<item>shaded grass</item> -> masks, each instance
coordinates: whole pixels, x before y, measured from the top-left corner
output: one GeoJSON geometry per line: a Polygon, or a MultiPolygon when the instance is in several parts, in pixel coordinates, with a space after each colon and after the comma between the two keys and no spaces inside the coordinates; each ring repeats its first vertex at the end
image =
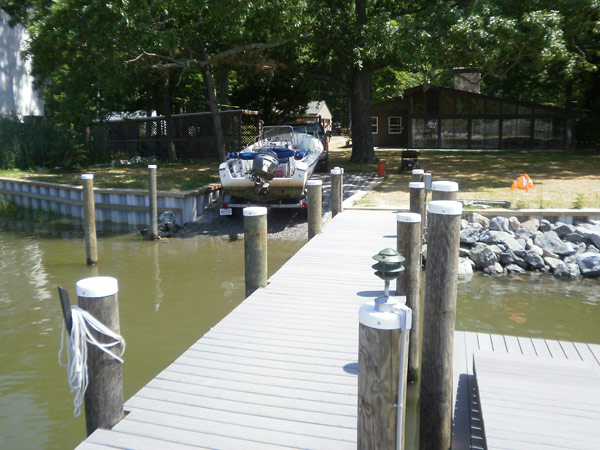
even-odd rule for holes
{"type": "MultiPolygon", "coordinates": [[[[41,173],[15,170],[8,170],[0,171],[0,177],[14,178],[74,185],[81,185],[81,173],[94,173],[94,186],[105,188],[148,189],[148,171],[146,163],[141,165],[98,167],[93,167],[82,171],[41,173]]],[[[219,182],[218,167],[218,162],[206,160],[192,164],[174,163],[164,163],[158,164],[157,173],[157,189],[168,191],[188,190],[219,182]]]]}

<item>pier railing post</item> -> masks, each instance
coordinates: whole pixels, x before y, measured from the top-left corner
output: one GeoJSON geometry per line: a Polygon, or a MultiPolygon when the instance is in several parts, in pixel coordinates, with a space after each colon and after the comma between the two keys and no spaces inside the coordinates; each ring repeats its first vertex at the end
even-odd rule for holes
{"type": "Polygon", "coordinates": [[[376,306],[368,304],[361,307],[359,315],[358,403],[358,423],[357,448],[362,450],[375,449],[403,449],[406,390],[406,381],[408,333],[411,327],[411,309],[401,304],[388,311],[379,311],[376,306]]]}
{"type": "Polygon", "coordinates": [[[412,182],[423,182],[424,170],[422,169],[414,169],[412,172],[412,182]]]}
{"type": "Polygon", "coordinates": [[[459,188],[458,183],[451,181],[433,181],[432,184],[432,201],[445,200],[456,201],[459,188]]]}
{"type": "Polygon", "coordinates": [[[81,177],[83,185],[82,191],[83,197],[84,235],[86,251],[86,261],[88,265],[95,265],[98,261],[96,233],[95,212],[93,186],[93,174],[82,174],[81,177]]]}
{"type": "Polygon", "coordinates": [[[418,214],[421,216],[421,222],[420,226],[421,236],[423,233],[423,228],[425,224],[426,219],[425,214],[426,214],[425,207],[425,182],[409,182],[410,201],[409,205],[410,212],[418,214]]]}
{"type": "Polygon", "coordinates": [[[421,231],[421,216],[416,213],[398,213],[397,217],[397,251],[403,255],[405,259],[404,265],[405,270],[401,272],[397,280],[396,295],[406,295],[406,304],[412,311],[412,327],[410,333],[408,359],[408,382],[418,381],[420,365],[420,339],[421,327],[420,323],[421,309],[421,281],[421,246],[422,242],[421,231]]]}
{"type": "Polygon", "coordinates": [[[149,208],[150,230],[149,239],[154,240],[158,239],[158,219],[157,196],[157,180],[156,175],[157,165],[148,165],[149,193],[149,208]]]}
{"type": "Polygon", "coordinates": [[[308,239],[310,239],[316,235],[321,233],[322,227],[322,180],[308,180],[306,184],[308,193],[307,192],[308,200],[308,239]]]}
{"type": "MultiPolygon", "coordinates": [[[[94,432],[97,428],[110,429],[120,421],[123,416],[123,401],[122,370],[121,363],[102,351],[94,345],[87,343],[88,386],[85,395],[86,428],[88,436],[94,432]]],[[[118,303],[118,283],[116,279],[111,277],[93,277],[80,280],[76,284],[76,289],[79,306],[115,333],[120,334],[118,303]]],[[[105,335],[91,331],[99,342],[105,342],[105,335]]],[[[120,356],[122,349],[111,348],[112,352],[120,356]]]]}
{"type": "Polygon", "coordinates": [[[343,211],[343,168],[336,167],[330,171],[331,177],[331,187],[330,200],[331,204],[332,218],[336,216],[339,213],[343,211]]]}
{"type": "Polygon", "coordinates": [[[263,207],[247,207],[243,209],[244,221],[245,276],[245,291],[247,297],[260,287],[265,287],[267,284],[267,208],[263,207]]]}
{"type": "Polygon", "coordinates": [[[448,450],[451,445],[451,431],[453,412],[453,392],[452,388],[453,372],[453,338],[455,326],[460,230],[462,207],[460,203],[452,201],[431,201],[428,206],[428,247],[423,322],[423,336],[420,405],[420,449],[425,450],[448,450]]]}

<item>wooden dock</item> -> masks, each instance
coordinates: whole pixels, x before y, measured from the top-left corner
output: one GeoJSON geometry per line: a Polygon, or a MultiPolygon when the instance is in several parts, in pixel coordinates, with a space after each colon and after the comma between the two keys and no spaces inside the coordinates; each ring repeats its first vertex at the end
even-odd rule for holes
{"type": "Polygon", "coordinates": [[[457,431],[470,427],[470,433],[455,433],[455,448],[534,450],[578,449],[592,450],[599,448],[600,438],[600,345],[541,339],[462,332],[457,331],[455,335],[454,382],[457,393],[455,427],[457,431]],[[460,413],[468,405],[468,414],[460,413]]]}
{"type": "MultiPolygon", "coordinates": [[[[382,288],[382,282],[373,275],[371,256],[386,247],[396,247],[395,218],[393,212],[369,211],[345,211],[330,222],[321,234],[312,239],[271,278],[268,286],[255,292],[126,403],[127,416],[111,430],[97,430],[77,449],[115,448],[126,449],[180,449],[193,447],[219,449],[258,449],[291,448],[336,450],[356,448],[358,315],[360,305],[371,300],[382,288]]],[[[582,359],[599,358],[598,346],[458,332],[455,338],[455,388],[457,392],[453,449],[482,448],[481,420],[472,361],[475,352],[507,352],[532,348],[542,358],[542,347],[552,356],[555,345],[562,346],[565,357],[575,356],[573,348],[582,359]]]]}

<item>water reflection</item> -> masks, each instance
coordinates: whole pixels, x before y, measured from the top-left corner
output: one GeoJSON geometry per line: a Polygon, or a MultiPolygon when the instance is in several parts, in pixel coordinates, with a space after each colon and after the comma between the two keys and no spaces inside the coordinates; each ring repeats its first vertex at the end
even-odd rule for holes
{"type": "Polygon", "coordinates": [[[600,320],[600,279],[585,279],[574,281],[558,280],[549,275],[526,275],[510,277],[492,277],[476,273],[470,283],[463,283],[458,286],[457,321],[456,329],[523,336],[541,336],[551,339],[562,339],[572,341],[600,343],[600,328],[597,324],[600,320]]]}

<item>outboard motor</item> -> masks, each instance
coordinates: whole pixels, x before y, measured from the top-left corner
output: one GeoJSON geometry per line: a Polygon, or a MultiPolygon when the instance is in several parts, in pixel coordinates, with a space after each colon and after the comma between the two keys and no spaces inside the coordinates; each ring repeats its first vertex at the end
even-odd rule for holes
{"type": "Polygon", "coordinates": [[[262,148],[256,152],[256,156],[253,160],[252,173],[252,177],[255,183],[255,194],[266,194],[269,188],[270,182],[273,178],[279,162],[277,154],[272,150],[266,148],[262,148]]]}

